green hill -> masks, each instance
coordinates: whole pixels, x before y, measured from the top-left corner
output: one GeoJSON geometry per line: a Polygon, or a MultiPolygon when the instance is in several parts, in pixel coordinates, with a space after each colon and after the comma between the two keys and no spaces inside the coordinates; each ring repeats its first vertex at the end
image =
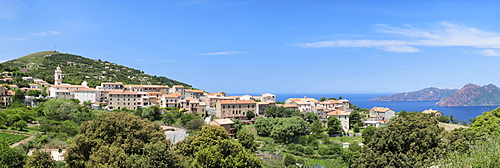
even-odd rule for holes
{"type": "Polygon", "coordinates": [[[167,85],[171,87],[173,85],[182,85],[188,88],[192,88],[191,85],[161,76],[152,76],[144,73],[143,71],[127,67],[106,61],[95,60],[72,54],[62,53],[54,51],[43,51],[1,63],[0,68],[4,69],[13,70],[17,69],[19,70],[26,69],[29,76],[42,79],[52,84],[54,80],[54,72],[57,66],[60,66],[63,72],[63,83],[76,84],[80,84],[84,81],[86,81],[90,87],[94,87],[103,82],[122,82],[125,84],[161,85],[167,85]]]}

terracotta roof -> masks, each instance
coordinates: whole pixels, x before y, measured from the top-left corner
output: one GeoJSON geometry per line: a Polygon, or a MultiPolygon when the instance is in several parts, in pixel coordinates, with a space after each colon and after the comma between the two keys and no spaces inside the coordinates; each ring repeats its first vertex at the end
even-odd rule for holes
{"type": "Polygon", "coordinates": [[[345,115],[351,115],[348,113],[346,113],[342,111],[338,110],[335,110],[327,114],[330,116],[345,115]]]}
{"type": "Polygon", "coordinates": [[[81,85],[54,85],[50,87],[54,88],[85,88],[85,86],[81,85]]]}
{"type": "Polygon", "coordinates": [[[40,86],[37,84],[28,84],[31,86],[40,86]]]}
{"type": "Polygon", "coordinates": [[[258,104],[271,104],[268,102],[255,102],[258,104]]]}
{"type": "Polygon", "coordinates": [[[277,104],[277,106],[282,106],[286,108],[295,108],[299,107],[295,104],[277,104]]]}
{"type": "Polygon", "coordinates": [[[184,86],[182,85],[174,85],[173,88],[184,88],[184,86]]]}
{"type": "Polygon", "coordinates": [[[113,91],[108,94],[129,94],[127,95],[135,94],[135,95],[140,93],[136,92],[126,91],[113,91]]]}
{"type": "Polygon", "coordinates": [[[147,92],[150,94],[161,94],[161,92],[147,92]]]}
{"type": "Polygon", "coordinates": [[[201,90],[191,90],[191,92],[199,93],[203,93],[205,91],[201,90]]]}
{"type": "Polygon", "coordinates": [[[256,104],[256,102],[252,100],[220,100],[220,103],[223,104],[256,104]]]}
{"type": "Polygon", "coordinates": [[[179,95],[169,94],[163,94],[162,96],[166,98],[179,98],[180,96],[179,95]]]}
{"type": "Polygon", "coordinates": [[[434,110],[430,109],[429,110],[425,110],[421,112],[424,113],[442,113],[440,114],[444,113],[438,110],[434,110]]]}
{"type": "Polygon", "coordinates": [[[392,109],[388,108],[380,107],[375,107],[371,109],[370,110],[378,112],[386,112],[392,109]]]}
{"type": "Polygon", "coordinates": [[[179,97],[183,95],[180,93],[172,93],[172,95],[178,95],[179,97]]]}
{"type": "Polygon", "coordinates": [[[96,89],[88,88],[82,88],[84,89],[73,90],[74,92],[79,91],[98,91],[96,89]]]}
{"type": "Polygon", "coordinates": [[[214,120],[210,122],[210,124],[215,125],[224,125],[231,124],[235,124],[232,120],[228,119],[214,119],[214,120]]]}
{"type": "Polygon", "coordinates": [[[198,99],[191,97],[190,98],[186,98],[183,100],[198,100],[198,99]]]}

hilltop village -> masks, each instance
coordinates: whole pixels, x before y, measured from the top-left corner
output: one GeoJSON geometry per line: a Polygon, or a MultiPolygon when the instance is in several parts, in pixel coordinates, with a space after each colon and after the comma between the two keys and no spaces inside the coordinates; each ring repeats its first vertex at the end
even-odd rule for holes
{"type": "MultiPolygon", "coordinates": [[[[405,135],[397,132],[412,133],[415,129],[402,128],[414,124],[427,127],[418,131],[427,136],[434,138],[437,142],[440,138],[436,135],[443,131],[438,125],[438,121],[444,123],[455,120],[445,116],[438,110],[426,110],[420,113],[401,111],[397,116],[394,110],[384,107],[374,107],[368,110],[357,107],[344,98],[323,98],[319,100],[307,97],[289,98],[282,102],[277,101],[276,95],[267,92],[258,96],[246,95],[228,95],[223,92],[211,93],[182,85],[129,85],[122,82],[104,82],[95,87],[90,87],[84,80],[80,85],[62,83],[64,76],[62,67],[57,67],[54,72],[54,84],[31,77],[16,75],[11,72],[4,72],[3,85],[0,89],[0,106],[7,108],[0,115],[6,116],[2,126],[13,137],[13,129],[38,131],[37,136],[30,134],[23,134],[34,138],[19,147],[26,151],[27,156],[37,156],[34,149],[39,148],[45,151],[51,151],[52,158],[67,165],[77,165],[89,160],[83,157],[82,162],[76,162],[80,158],[75,158],[80,152],[74,148],[79,148],[83,135],[107,139],[100,136],[103,131],[115,136],[111,127],[124,127],[123,133],[119,133],[120,139],[133,139],[135,135],[126,130],[132,129],[144,133],[154,130],[152,134],[161,140],[158,145],[165,145],[171,142],[174,147],[166,147],[161,149],[176,151],[178,156],[188,160],[197,159],[191,165],[208,165],[200,155],[204,150],[200,148],[192,154],[190,147],[199,146],[200,140],[213,135],[224,138],[216,143],[230,143],[237,148],[245,147],[246,154],[230,152],[224,152],[228,155],[236,155],[250,159],[246,164],[256,164],[250,167],[270,166],[275,164],[284,165],[319,165],[329,167],[340,164],[340,167],[352,166],[365,167],[375,162],[365,161],[372,156],[360,148],[374,148],[378,142],[389,141],[395,138],[384,138],[376,137],[385,133],[390,128],[401,125],[402,129],[396,129],[386,136],[399,135],[396,138],[411,137],[421,140],[421,136],[405,135]],[[87,125],[92,123],[100,125],[96,131],[87,125]],[[138,126],[139,122],[147,125],[138,126]],[[88,133],[84,129],[92,129],[88,133]],[[156,109],[155,113],[148,113],[156,109]]],[[[436,143],[428,149],[434,150],[441,146],[436,143]]],[[[95,155],[100,155],[99,151],[88,150],[95,155]]],[[[212,145],[215,150],[226,150],[212,145]]],[[[101,141],[97,146],[109,144],[101,141]]],[[[231,158],[225,155],[219,158],[231,158]]],[[[114,145],[115,140],[108,141],[114,145]]],[[[113,162],[108,160],[101,163],[113,162]]],[[[378,149],[373,152],[384,151],[378,149]]],[[[135,155],[133,153],[121,153],[135,155]]]]}
{"type": "MultiPolygon", "coordinates": [[[[264,111],[271,106],[285,107],[285,109],[298,110],[304,113],[309,112],[313,112],[318,115],[321,121],[326,122],[327,118],[332,116],[338,118],[341,122],[341,127],[343,132],[348,132],[350,127],[349,122],[349,116],[351,112],[349,100],[345,99],[319,101],[313,98],[289,98],[283,103],[276,103],[276,95],[269,93],[262,94],[259,96],[243,95],[239,96],[227,96],[225,92],[209,93],[202,90],[185,89],[183,85],[174,85],[171,87],[163,85],[125,85],[121,82],[110,82],[102,83],[94,88],[90,88],[85,81],[78,85],[64,84],[62,81],[64,76],[60,66],[54,71],[54,84],[52,85],[43,80],[30,77],[22,77],[22,79],[30,81],[29,87],[20,88],[15,85],[9,85],[11,91],[4,87],[0,87],[0,103],[4,105],[9,105],[12,101],[11,97],[16,93],[13,90],[19,89],[26,92],[32,90],[48,93],[48,98],[75,99],[82,103],[89,103],[93,109],[99,109],[111,111],[117,109],[136,109],[155,105],[161,107],[175,107],[181,109],[187,113],[195,114],[201,117],[208,117],[213,116],[220,119],[242,119],[246,118],[246,113],[250,111],[254,112],[256,116],[264,116],[264,111]],[[42,90],[39,86],[47,86],[47,90],[42,90]]],[[[370,114],[364,124],[367,125],[377,126],[381,123],[386,123],[389,119],[395,115],[394,110],[382,107],[375,107],[370,110],[370,114]]],[[[25,103],[30,106],[36,106],[37,102],[32,100],[37,97],[30,96],[26,96],[25,103]]],[[[8,77],[3,79],[6,83],[14,79],[8,77]]],[[[10,72],[4,72],[6,76],[10,72]]]]}

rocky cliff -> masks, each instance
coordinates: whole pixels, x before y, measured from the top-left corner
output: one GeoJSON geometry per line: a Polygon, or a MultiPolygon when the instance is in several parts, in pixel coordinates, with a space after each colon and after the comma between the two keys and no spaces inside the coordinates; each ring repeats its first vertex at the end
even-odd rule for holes
{"type": "Polygon", "coordinates": [[[440,100],[444,98],[446,98],[454,93],[458,89],[439,89],[434,87],[430,87],[424,89],[412,92],[404,93],[399,93],[389,96],[382,96],[375,98],[369,100],[372,101],[431,101],[436,100],[434,101],[440,100]]]}
{"type": "Polygon", "coordinates": [[[469,83],[459,90],[454,93],[448,97],[442,100],[437,103],[438,106],[489,106],[500,105],[500,89],[496,86],[492,84],[481,86],[469,83]]]}

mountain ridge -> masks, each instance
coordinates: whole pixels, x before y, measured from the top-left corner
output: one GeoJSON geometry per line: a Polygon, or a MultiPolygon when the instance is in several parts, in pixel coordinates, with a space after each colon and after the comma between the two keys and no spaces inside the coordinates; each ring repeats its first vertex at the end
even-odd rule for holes
{"type": "Polygon", "coordinates": [[[369,100],[371,101],[435,101],[440,100],[435,105],[447,107],[460,106],[500,106],[500,88],[492,84],[481,86],[469,83],[460,89],[439,89],[434,87],[426,88],[416,91],[405,93],[398,93],[393,95],[387,96],[380,96],[369,100]]]}
{"type": "Polygon", "coordinates": [[[369,100],[370,101],[427,101],[440,100],[449,96],[454,93],[457,89],[439,89],[435,87],[429,87],[420,90],[411,92],[403,93],[398,93],[393,95],[387,96],[385,95],[374,98],[369,100]]]}

